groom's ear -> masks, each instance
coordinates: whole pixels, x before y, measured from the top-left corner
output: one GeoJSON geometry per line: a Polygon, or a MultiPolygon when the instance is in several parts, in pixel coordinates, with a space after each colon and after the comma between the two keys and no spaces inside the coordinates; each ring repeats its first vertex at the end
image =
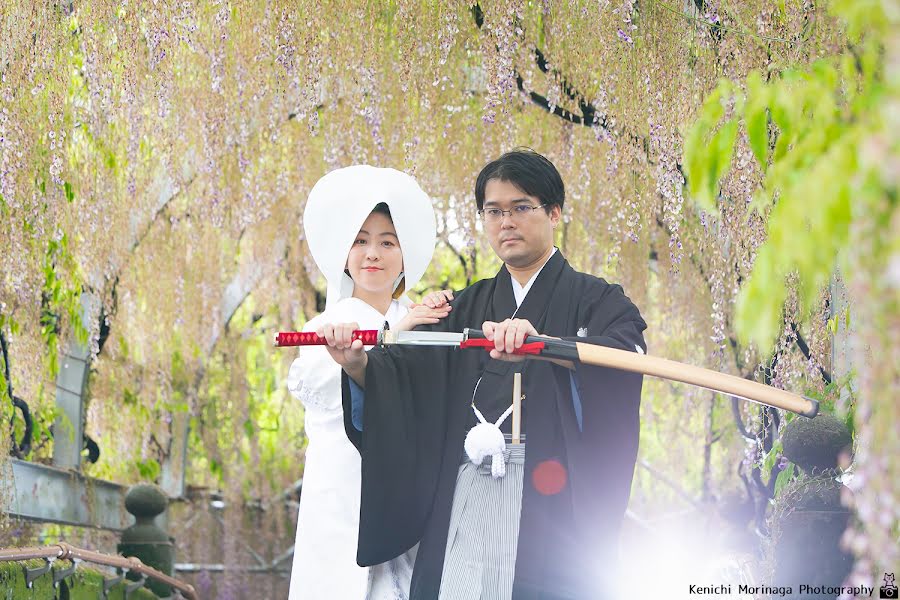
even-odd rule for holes
{"type": "Polygon", "coordinates": [[[561,217],[561,208],[559,204],[552,204],[549,216],[552,223],[555,227],[557,225],[561,217]]]}

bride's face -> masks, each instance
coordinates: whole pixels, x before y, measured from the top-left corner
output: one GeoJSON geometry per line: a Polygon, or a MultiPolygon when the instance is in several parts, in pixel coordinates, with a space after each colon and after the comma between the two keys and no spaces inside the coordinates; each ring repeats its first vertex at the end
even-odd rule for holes
{"type": "Polygon", "coordinates": [[[359,287],[370,293],[386,293],[389,297],[393,290],[393,284],[402,271],[403,262],[401,250],[394,226],[385,214],[372,212],[363,224],[348,254],[347,267],[356,287],[359,287]]]}

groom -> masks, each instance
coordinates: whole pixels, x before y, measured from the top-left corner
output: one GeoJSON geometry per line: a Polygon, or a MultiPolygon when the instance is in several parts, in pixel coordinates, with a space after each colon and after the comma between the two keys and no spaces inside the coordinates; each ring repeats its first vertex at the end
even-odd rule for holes
{"type": "Polygon", "coordinates": [[[362,566],[385,562],[420,544],[409,597],[418,600],[470,598],[561,599],[612,598],[619,528],[627,505],[638,447],[641,375],[558,360],[526,360],[512,353],[528,335],[545,335],[643,353],[646,324],[621,287],[573,269],[553,243],[566,195],[560,174],[548,159],[528,149],[515,149],[484,166],[475,185],[476,208],[491,246],[504,263],[496,276],[473,284],[452,298],[450,316],[421,330],[461,332],[466,327],[481,328],[494,345],[489,353],[440,347],[386,347],[364,352],[360,341],[350,342],[355,323],[323,325],[317,332],[328,340],[330,354],[343,368],[345,430],[362,455],[361,518],[357,560],[362,566]],[[522,416],[525,445],[507,445],[505,477],[492,475],[489,457],[484,468],[473,464],[462,448],[468,431],[483,420],[510,434],[509,420],[500,419],[510,406],[513,374],[522,373],[524,398],[522,416]]]}

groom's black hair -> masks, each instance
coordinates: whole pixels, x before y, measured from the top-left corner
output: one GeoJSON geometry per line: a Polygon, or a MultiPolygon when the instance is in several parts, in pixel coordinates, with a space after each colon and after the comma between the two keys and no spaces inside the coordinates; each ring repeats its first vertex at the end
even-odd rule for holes
{"type": "Polygon", "coordinates": [[[549,213],[554,203],[562,209],[565,198],[565,191],[563,181],[556,167],[545,157],[529,148],[519,147],[488,163],[481,171],[476,179],[475,192],[477,209],[482,210],[485,199],[485,190],[489,180],[496,179],[510,182],[526,194],[538,198],[542,204],[546,204],[545,211],[549,213]]]}

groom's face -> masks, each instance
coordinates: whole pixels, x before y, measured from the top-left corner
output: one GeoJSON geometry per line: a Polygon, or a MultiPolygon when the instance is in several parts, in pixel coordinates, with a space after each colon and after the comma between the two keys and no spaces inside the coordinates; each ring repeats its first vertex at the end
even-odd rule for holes
{"type": "Polygon", "coordinates": [[[553,245],[553,231],[560,218],[560,209],[558,205],[538,208],[542,203],[538,198],[526,194],[512,182],[498,179],[490,179],[485,187],[485,200],[483,206],[486,212],[483,223],[490,244],[496,253],[506,264],[519,268],[529,267],[547,253],[553,245]],[[514,212],[503,213],[501,219],[490,218],[490,209],[497,209],[514,212]],[[535,210],[516,209],[517,206],[530,206],[535,210]]]}

